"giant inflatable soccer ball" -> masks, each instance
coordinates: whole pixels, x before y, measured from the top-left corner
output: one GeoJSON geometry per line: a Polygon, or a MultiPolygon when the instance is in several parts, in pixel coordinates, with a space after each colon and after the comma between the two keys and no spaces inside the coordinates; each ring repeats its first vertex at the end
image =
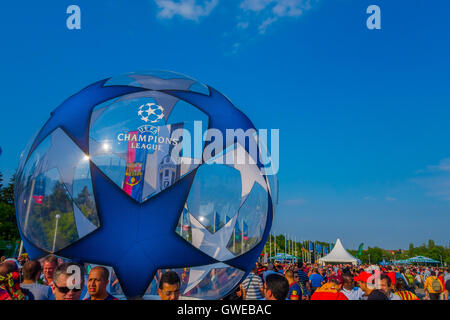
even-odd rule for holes
{"type": "MultiPolygon", "coordinates": [[[[213,128],[226,135],[226,129],[254,129],[252,122],[219,92],[188,77],[170,72],[150,72],[138,74],[133,73],[99,81],[73,95],[52,112],[50,117],[22,156],[15,189],[17,220],[25,248],[33,260],[53,252],[57,256],[84,262],[108,266],[113,269],[127,298],[155,291],[155,283],[162,272],[169,269],[178,272],[182,281],[181,294],[192,298],[217,299],[227,294],[245,278],[262,251],[272,223],[274,203],[277,197],[276,177],[266,175],[260,160],[230,163],[222,160],[231,154],[235,159],[237,154],[258,158],[251,154],[249,144],[238,139],[216,143],[214,151],[205,157],[206,149],[211,150],[213,140],[201,139],[204,130],[213,128]],[[191,141],[200,134],[200,145],[191,141]],[[173,154],[179,155],[175,162],[173,154]]],[[[246,140],[257,140],[256,132],[246,140]]],[[[258,144],[257,154],[263,153],[258,144]]]]}

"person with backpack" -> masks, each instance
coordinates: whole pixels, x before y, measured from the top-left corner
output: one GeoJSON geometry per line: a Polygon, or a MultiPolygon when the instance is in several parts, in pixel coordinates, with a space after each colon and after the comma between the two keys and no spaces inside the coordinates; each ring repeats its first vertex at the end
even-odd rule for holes
{"type": "Polygon", "coordinates": [[[432,300],[439,300],[440,296],[440,295],[443,291],[443,287],[441,282],[437,277],[437,276],[433,274],[429,276],[428,276],[425,282],[424,287],[427,299],[432,300]]]}
{"type": "Polygon", "coordinates": [[[242,296],[244,300],[259,300],[263,299],[264,295],[264,285],[262,279],[257,274],[258,268],[256,264],[255,266],[245,280],[241,283],[240,288],[241,288],[242,296]]]}

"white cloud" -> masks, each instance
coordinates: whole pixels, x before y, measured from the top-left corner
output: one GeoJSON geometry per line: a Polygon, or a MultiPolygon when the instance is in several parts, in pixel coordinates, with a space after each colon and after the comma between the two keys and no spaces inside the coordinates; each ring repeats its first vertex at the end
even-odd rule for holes
{"type": "Polygon", "coordinates": [[[218,0],[155,0],[156,5],[158,6],[160,10],[158,14],[159,18],[170,19],[177,15],[182,17],[188,20],[198,21],[199,17],[208,16],[211,12],[218,4],[218,0]]]}
{"type": "Polygon", "coordinates": [[[245,11],[261,12],[267,10],[271,11],[273,16],[280,17],[290,16],[291,17],[296,17],[302,15],[304,11],[309,9],[312,7],[312,3],[319,1],[317,0],[244,0],[241,4],[241,8],[245,11]]]}
{"type": "Polygon", "coordinates": [[[241,8],[245,10],[258,11],[260,11],[266,8],[273,0],[244,0],[241,4],[241,8]]]}
{"type": "Polygon", "coordinates": [[[422,169],[415,172],[419,177],[412,179],[412,183],[413,182],[428,190],[426,194],[428,196],[435,197],[446,201],[450,201],[450,158],[444,158],[436,165],[430,165],[426,166],[426,169],[422,169]]]}
{"type": "Polygon", "coordinates": [[[273,23],[277,20],[277,17],[269,17],[260,24],[259,28],[258,28],[260,33],[263,34],[266,32],[267,27],[273,23]]]}
{"type": "Polygon", "coordinates": [[[397,199],[393,197],[388,196],[384,198],[386,199],[384,200],[391,202],[398,200],[397,199]]]}
{"type": "Polygon", "coordinates": [[[312,5],[319,0],[242,0],[240,7],[246,12],[255,14],[263,17],[264,21],[260,22],[258,29],[261,34],[265,33],[267,27],[273,24],[273,23],[281,18],[288,17],[299,17],[307,10],[311,9],[312,5]]]}
{"type": "Polygon", "coordinates": [[[427,166],[427,169],[432,172],[439,171],[450,171],[450,158],[446,158],[442,160],[441,160],[439,164],[437,165],[435,165],[427,166]]]}
{"type": "Polygon", "coordinates": [[[424,178],[413,179],[412,181],[415,183],[428,190],[426,193],[427,196],[429,196],[441,199],[441,200],[450,201],[450,175],[438,176],[435,175],[430,177],[424,178]]]}
{"type": "Polygon", "coordinates": [[[237,25],[238,28],[243,29],[247,29],[249,26],[249,22],[239,22],[237,25]]]}

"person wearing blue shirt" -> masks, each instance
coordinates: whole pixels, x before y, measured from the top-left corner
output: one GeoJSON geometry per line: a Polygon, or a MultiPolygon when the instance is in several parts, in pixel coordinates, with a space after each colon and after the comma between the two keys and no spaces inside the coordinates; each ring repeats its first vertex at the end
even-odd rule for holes
{"type": "Polygon", "coordinates": [[[302,291],[300,285],[295,281],[294,272],[291,270],[287,270],[285,274],[286,279],[288,280],[289,286],[289,290],[287,298],[289,300],[302,300],[302,291]]]}
{"type": "Polygon", "coordinates": [[[316,289],[321,287],[322,286],[322,282],[324,281],[322,276],[319,274],[317,269],[314,269],[312,274],[310,275],[309,279],[311,282],[311,288],[313,293],[316,289]]]}
{"type": "Polygon", "coordinates": [[[20,286],[23,292],[29,300],[52,300],[53,298],[51,287],[46,285],[38,284],[37,281],[39,278],[42,270],[39,262],[33,260],[25,263],[22,270],[23,277],[23,281],[20,286]]]}

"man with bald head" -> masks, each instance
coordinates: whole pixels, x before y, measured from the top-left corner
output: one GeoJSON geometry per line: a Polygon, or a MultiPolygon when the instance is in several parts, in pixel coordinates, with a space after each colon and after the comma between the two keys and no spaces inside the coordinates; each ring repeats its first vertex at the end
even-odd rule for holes
{"type": "Polygon", "coordinates": [[[84,300],[119,300],[111,295],[106,289],[109,282],[109,273],[108,269],[102,266],[96,266],[90,270],[88,280],[87,288],[90,296],[84,300]]]}

